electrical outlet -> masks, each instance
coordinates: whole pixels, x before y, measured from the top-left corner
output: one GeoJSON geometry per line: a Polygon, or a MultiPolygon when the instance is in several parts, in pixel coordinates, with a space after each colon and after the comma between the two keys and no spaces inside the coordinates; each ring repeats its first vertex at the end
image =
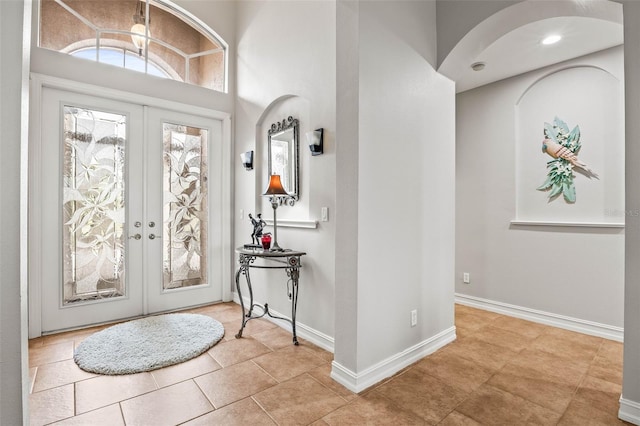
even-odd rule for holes
{"type": "Polygon", "coordinates": [[[323,222],[327,222],[328,220],[328,207],[322,207],[321,210],[321,221],[323,222]]]}
{"type": "Polygon", "coordinates": [[[468,284],[470,283],[470,274],[468,272],[464,272],[463,275],[463,283],[468,284]]]}
{"type": "Polygon", "coordinates": [[[411,327],[413,327],[417,325],[417,310],[412,310],[411,313],[411,327]]]}

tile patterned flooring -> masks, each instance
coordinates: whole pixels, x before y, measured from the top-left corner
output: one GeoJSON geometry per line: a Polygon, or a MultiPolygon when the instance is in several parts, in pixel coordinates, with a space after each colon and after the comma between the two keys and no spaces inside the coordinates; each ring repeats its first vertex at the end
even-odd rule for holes
{"type": "Polygon", "coordinates": [[[240,324],[241,310],[237,304],[223,303],[189,311],[212,316],[222,322],[226,330],[224,339],[206,353],[185,363],[149,372],[124,376],[100,376],[81,371],[72,360],[74,347],[98,328],[43,337],[29,341],[31,388],[30,403],[31,425],[84,425],[306,425],[607,425],[626,424],[616,418],[622,378],[622,344],[467,307],[456,304],[457,340],[379,384],[359,394],[354,394],[329,378],[332,354],[302,340],[299,347],[292,346],[289,333],[265,320],[254,320],[249,323],[241,340],[233,338],[240,324]]]}

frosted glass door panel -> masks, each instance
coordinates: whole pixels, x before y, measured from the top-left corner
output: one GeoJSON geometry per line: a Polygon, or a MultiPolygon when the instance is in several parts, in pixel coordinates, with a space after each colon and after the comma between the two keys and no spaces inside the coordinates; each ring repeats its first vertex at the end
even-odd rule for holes
{"type": "Polygon", "coordinates": [[[125,221],[125,161],[127,138],[127,116],[123,115],[65,105],[63,115],[64,126],[62,223],[63,229],[63,305],[90,300],[122,296],[126,295],[125,276],[125,243],[123,230],[125,221]]]}
{"type": "Polygon", "coordinates": [[[208,161],[207,156],[208,130],[199,128],[167,123],[163,123],[163,183],[163,286],[164,290],[198,285],[207,283],[207,247],[208,225],[207,214],[208,196],[207,175],[208,161]]]}

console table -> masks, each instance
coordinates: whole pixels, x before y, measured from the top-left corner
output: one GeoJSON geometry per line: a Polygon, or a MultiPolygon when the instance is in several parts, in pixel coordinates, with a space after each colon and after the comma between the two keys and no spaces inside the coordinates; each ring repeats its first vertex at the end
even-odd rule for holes
{"type": "Polygon", "coordinates": [[[242,309],[243,315],[243,319],[241,327],[235,337],[240,338],[247,323],[252,319],[263,318],[266,314],[270,317],[288,321],[292,327],[293,341],[294,345],[298,345],[296,330],[296,314],[298,293],[299,271],[301,267],[301,257],[307,253],[292,250],[276,251],[240,247],[235,250],[239,255],[239,268],[235,277],[236,286],[242,309]],[[284,269],[288,278],[287,287],[290,292],[289,297],[291,301],[292,309],[291,319],[273,315],[269,310],[268,302],[263,305],[254,303],[252,285],[249,270],[252,268],[271,269],[284,269]],[[250,299],[248,312],[245,315],[245,308],[240,286],[240,278],[241,274],[245,276],[250,299]],[[261,312],[254,313],[254,308],[258,308],[261,312]],[[258,258],[260,260],[259,264],[255,263],[258,258]],[[289,290],[289,282],[292,284],[289,290]]]}

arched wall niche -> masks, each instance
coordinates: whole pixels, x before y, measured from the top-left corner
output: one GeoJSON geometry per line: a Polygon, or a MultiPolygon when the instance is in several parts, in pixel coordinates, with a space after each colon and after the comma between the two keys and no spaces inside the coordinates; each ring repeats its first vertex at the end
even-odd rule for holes
{"type": "Polygon", "coordinates": [[[595,66],[572,66],[553,71],[538,79],[525,89],[515,104],[516,220],[534,223],[597,224],[612,226],[624,224],[624,97],[621,76],[616,76],[612,71],[595,66]],[[576,166],[573,170],[573,182],[576,192],[576,202],[566,202],[561,193],[556,199],[548,199],[549,192],[535,189],[545,182],[548,173],[547,162],[554,159],[541,151],[544,123],[552,124],[556,117],[565,122],[570,130],[579,125],[581,148],[576,155],[598,176],[589,175],[576,166]]]}
{"type": "Polygon", "coordinates": [[[310,206],[309,157],[305,134],[309,129],[311,105],[309,100],[301,96],[293,94],[286,94],[276,98],[266,107],[257,120],[255,128],[255,148],[254,161],[256,197],[256,211],[261,211],[264,219],[272,219],[272,211],[271,204],[262,195],[268,184],[267,168],[268,156],[268,131],[273,123],[280,122],[290,116],[299,120],[299,198],[293,206],[283,206],[278,209],[278,226],[286,226],[286,220],[304,222],[309,218],[310,206]]]}

